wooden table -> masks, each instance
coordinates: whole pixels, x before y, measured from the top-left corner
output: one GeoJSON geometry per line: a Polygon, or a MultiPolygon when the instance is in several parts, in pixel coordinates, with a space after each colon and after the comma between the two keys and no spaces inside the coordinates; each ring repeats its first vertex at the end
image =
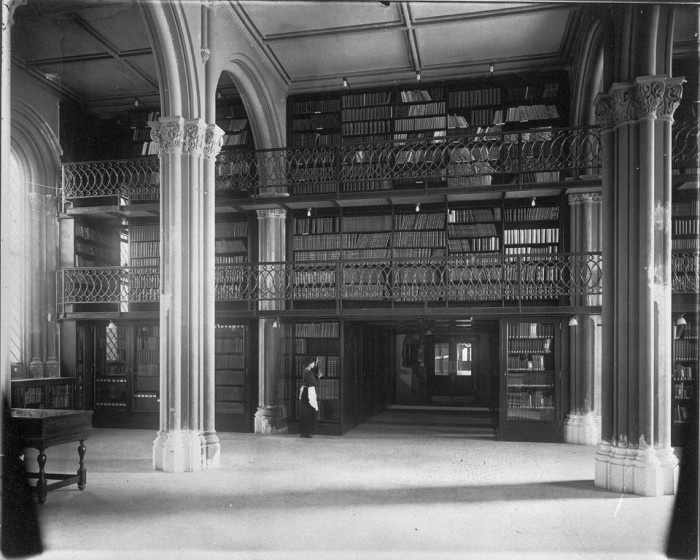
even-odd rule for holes
{"type": "Polygon", "coordinates": [[[34,489],[40,503],[44,503],[48,491],[77,483],[79,490],[84,490],[86,483],[86,470],[84,466],[84,460],[86,448],[84,442],[93,431],[92,426],[92,411],[72,410],[32,409],[12,408],[11,413],[12,421],[16,423],[20,436],[25,447],[32,447],[40,451],[37,458],[39,472],[27,473],[27,477],[37,479],[37,483],[34,489]],[[49,447],[78,440],[79,467],[75,475],[69,474],[47,473],[45,469],[46,459],[45,450],[49,447]],[[58,482],[48,483],[47,480],[57,480],[58,482]]]}

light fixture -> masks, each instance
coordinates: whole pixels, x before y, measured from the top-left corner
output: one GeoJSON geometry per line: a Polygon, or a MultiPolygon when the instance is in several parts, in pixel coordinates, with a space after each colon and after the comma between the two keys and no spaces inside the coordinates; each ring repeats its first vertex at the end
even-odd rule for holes
{"type": "Polygon", "coordinates": [[[308,208],[307,211],[307,217],[311,217],[312,213],[312,209],[310,208],[308,208]]]}
{"type": "Polygon", "coordinates": [[[420,212],[420,203],[419,201],[416,205],[415,210],[416,212],[420,212]]]}
{"type": "Polygon", "coordinates": [[[139,102],[138,98],[135,97],[134,100],[134,106],[137,107],[139,106],[139,102]]]}
{"type": "Polygon", "coordinates": [[[382,1],[380,0],[379,3],[381,6],[385,7],[389,7],[391,3],[390,1],[382,1]]]}
{"type": "Polygon", "coordinates": [[[348,88],[349,86],[348,82],[346,77],[343,77],[343,87],[348,88]]]}
{"type": "Polygon", "coordinates": [[[578,326],[578,322],[576,316],[571,316],[568,322],[568,326],[571,327],[573,327],[578,326]]]}
{"type": "Polygon", "coordinates": [[[687,325],[687,322],[684,316],[685,315],[680,315],[680,316],[676,321],[675,325],[678,327],[687,325]]]}
{"type": "Polygon", "coordinates": [[[534,207],[536,206],[536,197],[533,197],[531,201],[531,206],[534,207]]]}
{"type": "Polygon", "coordinates": [[[218,99],[222,99],[223,97],[223,95],[221,91],[217,91],[217,97],[218,99]]]}
{"type": "Polygon", "coordinates": [[[434,333],[432,329],[431,328],[427,328],[429,329],[426,329],[425,334],[427,336],[432,336],[434,333]]]}
{"type": "Polygon", "coordinates": [[[494,69],[494,64],[492,63],[490,63],[489,68],[489,72],[492,76],[493,75],[494,69]]]}
{"type": "Polygon", "coordinates": [[[280,327],[280,323],[279,318],[275,318],[275,319],[271,327],[276,329],[280,327]]]}
{"type": "Polygon", "coordinates": [[[416,71],[416,79],[417,81],[421,81],[421,75],[420,71],[416,71]]]}

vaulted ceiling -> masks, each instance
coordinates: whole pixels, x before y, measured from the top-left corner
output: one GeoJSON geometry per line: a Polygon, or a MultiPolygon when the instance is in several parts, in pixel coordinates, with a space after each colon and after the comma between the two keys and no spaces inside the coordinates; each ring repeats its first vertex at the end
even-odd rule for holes
{"type": "MultiPolygon", "coordinates": [[[[571,2],[506,3],[502,2],[426,2],[241,1],[220,1],[218,10],[227,10],[240,20],[292,93],[341,88],[345,77],[352,88],[415,81],[419,72],[423,81],[488,75],[491,65],[496,74],[567,67],[580,22],[582,4],[571,2]]],[[[97,110],[107,111],[138,99],[149,104],[158,104],[158,86],[154,58],[137,0],[30,0],[16,11],[12,37],[12,62],[52,88],[97,110]]],[[[683,32],[692,36],[692,28],[683,32]]],[[[680,29],[685,21],[679,18],[680,29]]]]}

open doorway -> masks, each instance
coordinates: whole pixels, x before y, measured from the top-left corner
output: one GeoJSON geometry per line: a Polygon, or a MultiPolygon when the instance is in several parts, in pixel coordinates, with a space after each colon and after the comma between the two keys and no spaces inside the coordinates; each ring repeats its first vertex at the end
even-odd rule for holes
{"type": "Polygon", "coordinates": [[[461,337],[440,338],[432,341],[432,348],[428,350],[432,355],[432,369],[428,361],[428,387],[431,404],[472,405],[477,405],[475,380],[479,374],[480,365],[479,356],[479,341],[477,336],[461,337]]]}

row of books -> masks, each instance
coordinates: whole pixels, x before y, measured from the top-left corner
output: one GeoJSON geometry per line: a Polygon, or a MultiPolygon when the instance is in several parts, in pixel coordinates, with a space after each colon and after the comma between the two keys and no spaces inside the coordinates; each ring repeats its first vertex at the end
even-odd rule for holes
{"type": "MultiPolygon", "coordinates": [[[[521,384],[524,382],[522,374],[516,372],[528,371],[545,372],[545,356],[542,354],[529,354],[523,353],[518,356],[508,355],[508,385],[521,384]],[[512,373],[510,370],[516,370],[512,373]]],[[[513,346],[529,346],[532,341],[526,341],[520,340],[513,346]]],[[[534,381],[529,381],[530,384],[544,384],[551,385],[551,378],[545,382],[537,383],[534,381]]],[[[508,351],[511,351],[512,345],[508,351]]]]}
{"type": "Polygon", "coordinates": [[[507,108],[505,111],[501,109],[495,110],[494,113],[492,124],[503,124],[509,122],[525,122],[533,120],[540,120],[555,119],[559,118],[559,113],[556,105],[549,105],[538,104],[534,105],[522,105],[507,108]]]}
{"type": "Polygon", "coordinates": [[[485,88],[476,90],[458,91],[452,91],[448,93],[448,102],[451,107],[468,107],[486,105],[500,105],[501,99],[501,87],[494,87],[492,88],[485,88]]]}
{"type": "Polygon", "coordinates": [[[355,93],[343,95],[342,100],[342,107],[344,108],[363,107],[371,105],[387,105],[391,100],[391,91],[379,91],[381,92],[361,93],[355,93]]]}
{"type": "Polygon", "coordinates": [[[445,116],[434,116],[432,117],[418,117],[410,119],[397,119],[395,122],[395,130],[398,132],[407,132],[417,130],[445,129],[447,125],[447,121],[445,116]]]}
{"type": "Polygon", "coordinates": [[[291,354],[293,350],[295,354],[306,354],[307,350],[308,340],[305,338],[291,338],[291,331],[286,333],[285,344],[285,353],[291,354]]]}
{"type": "Polygon", "coordinates": [[[673,409],[673,413],[672,420],[675,423],[680,423],[687,422],[690,418],[687,406],[676,405],[673,409]]]}
{"type": "Polygon", "coordinates": [[[139,365],[142,366],[146,364],[158,364],[160,355],[159,350],[137,350],[136,355],[136,360],[139,365]]]}
{"type": "Polygon", "coordinates": [[[215,352],[223,354],[243,354],[245,347],[245,343],[242,336],[234,338],[228,337],[230,336],[223,337],[221,331],[217,329],[215,341],[215,352]]]}
{"type": "Polygon", "coordinates": [[[159,375],[145,375],[141,376],[134,377],[135,386],[134,391],[146,391],[155,392],[159,391],[159,387],[160,379],[159,375]]]}
{"type": "Polygon", "coordinates": [[[235,371],[227,370],[220,370],[215,372],[215,385],[244,385],[245,381],[245,372],[242,370],[233,370],[235,371]]]}
{"type": "Polygon", "coordinates": [[[130,245],[130,254],[131,258],[154,257],[159,257],[159,241],[137,242],[132,242],[130,245]]]}
{"type": "Polygon", "coordinates": [[[247,254],[243,254],[239,255],[215,255],[215,265],[231,265],[242,264],[247,262],[247,254]]]}
{"type": "Polygon", "coordinates": [[[340,144],[342,136],[338,133],[322,134],[314,132],[315,133],[297,133],[292,136],[291,145],[298,147],[327,146],[340,144]]]}
{"type": "Polygon", "coordinates": [[[217,238],[246,237],[248,233],[248,221],[222,221],[220,222],[216,222],[215,229],[215,235],[217,238]]]}
{"type": "Polygon", "coordinates": [[[343,109],[341,113],[342,119],[343,122],[362,121],[382,119],[391,119],[393,116],[393,107],[389,105],[385,105],[381,106],[352,108],[343,109]]]}
{"type": "Polygon", "coordinates": [[[105,233],[99,230],[75,221],[75,232],[76,236],[99,244],[110,245],[113,243],[113,235],[105,233]]]}
{"type": "Polygon", "coordinates": [[[493,208],[461,209],[454,210],[456,209],[449,210],[448,217],[448,223],[452,224],[460,222],[474,223],[485,222],[500,222],[501,218],[501,207],[495,207],[493,208]]]}
{"type": "Polygon", "coordinates": [[[229,161],[225,162],[218,162],[215,168],[218,177],[226,177],[244,175],[248,175],[254,173],[254,167],[252,161],[229,161]]]}
{"type": "Polygon", "coordinates": [[[450,238],[475,238],[494,237],[498,236],[495,224],[491,223],[449,223],[447,229],[450,238]]]}
{"type": "Polygon", "coordinates": [[[674,358],[676,360],[698,360],[699,357],[698,340],[690,338],[692,339],[682,339],[674,340],[673,346],[674,358]]]}
{"type": "Polygon", "coordinates": [[[292,120],[292,131],[303,131],[325,129],[336,129],[340,127],[340,121],[336,113],[319,113],[317,114],[313,114],[308,117],[302,118],[296,118],[292,120]]]}
{"type": "Polygon", "coordinates": [[[507,245],[532,244],[557,244],[559,240],[559,228],[528,228],[526,229],[507,229],[503,231],[504,243],[507,245]]]}
{"type": "Polygon", "coordinates": [[[295,271],[293,274],[293,281],[295,286],[311,284],[320,285],[333,285],[335,282],[335,271],[324,271],[314,270],[312,271],[295,271]]]}
{"type": "Polygon", "coordinates": [[[422,89],[415,89],[413,90],[401,90],[400,95],[401,101],[405,103],[413,102],[430,101],[432,100],[430,93],[426,90],[422,89]]]}
{"type": "Polygon", "coordinates": [[[672,250],[696,250],[700,249],[700,238],[680,238],[678,239],[672,239],[672,250]]]}
{"type": "Polygon", "coordinates": [[[674,386],[673,395],[675,399],[681,399],[685,400],[693,398],[696,392],[694,385],[689,385],[685,383],[675,383],[674,386]]]}
{"type": "Polygon", "coordinates": [[[371,249],[388,247],[391,239],[391,233],[351,233],[342,234],[342,247],[345,249],[371,249]]]}
{"type": "Polygon", "coordinates": [[[672,203],[672,215],[675,217],[681,217],[688,216],[697,219],[700,217],[700,200],[696,200],[692,201],[681,201],[672,203]]]}
{"type": "Polygon", "coordinates": [[[248,130],[243,130],[243,131],[225,135],[222,142],[223,146],[230,146],[245,145],[248,140],[248,130]]]}
{"type": "Polygon", "coordinates": [[[533,207],[504,208],[504,217],[507,222],[540,221],[557,220],[559,216],[559,206],[537,206],[533,207]]]}
{"type": "MultiPolygon", "coordinates": [[[[327,99],[295,100],[292,104],[292,114],[298,114],[324,112],[332,112],[340,110],[340,99],[336,98],[331,98],[327,99]]],[[[345,106],[345,98],[343,98],[343,106],[345,106]]]]}
{"type": "Polygon", "coordinates": [[[403,231],[395,232],[393,236],[393,242],[395,247],[429,247],[444,246],[446,237],[444,231],[430,230],[432,231],[403,231]]]}
{"type": "Polygon", "coordinates": [[[318,323],[294,323],[294,334],[296,337],[317,338],[336,338],[339,336],[340,328],[340,324],[337,322],[322,322],[318,323]]]}
{"type": "Polygon", "coordinates": [[[302,218],[295,218],[294,223],[294,233],[298,235],[320,234],[335,233],[339,232],[340,222],[340,218],[336,216],[332,217],[302,218]]]}
{"type": "Polygon", "coordinates": [[[698,235],[700,231],[698,220],[698,217],[692,218],[674,219],[672,223],[672,235],[698,235]]]}
{"type": "Polygon", "coordinates": [[[240,253],[247,252],[247,243],[240,239],[215,239],[215,249],[216,253],[240,253]]]}
{"type": "Polygon", "coordinates": [[[514,391],[510,389],[507,395],[507,407],[517,409],[521,408],[532,409],[554,409],[554,397],[550,394],[546,394],[542,391],[538,390],[534,391],[514,391]]]}
{"type": "Polygon", "coordinates": [[[695,377],[694,372],[692,366],[684,366],[679,364],[674,367],[673,376],[674,381],[694,381],[695,377]]]}
{"type": "Polygon", "coordinates": [[[558,246],[554,245],[541,245],[536,247],[526,246],[513,246],[505,247],[504,252],[505,255],[512,256],[536,254],[553,254],[558,252],[558,246]]]}
{"type": "Polygon", "coordinates": [[[342,128],[342,135],[356,135],[379,134],[390,133],[392,130],[391,121],[387,120],[375,120],[373,121],[362,121],[346,123],[343,123],[342,128]]]}
{"type": "Polygon", "coordinates": [[[443,229],[445,225],[446,217],[445,213],[414,213],[410,214],[398,214],[394,215],[394,227],[398,230],[420,230],[443,229]]]}
{"type": "Polygon", "coordinates": [[[555,325],[550,323],[517,322],[519,323],[507,323],[507,335],[509,339],[549,339],[553,337],[555,333],[555,325]]]}
{"type": "Polygon", "coordinates": [[[129,237],[132,242],[137,241],[159,241],[160,229],[159,224],[152,224],[150,225],[132,225],[129,230],[129,237]]]}
{"type": "Polygon", "coordinates": [[[158,376],[160,371],[158,362],[145,363],[141,362],[137,362],[135,372],[135,376],[158,376]]]}
{"type": "Polygon", "coordinates": [[[445,105],[444,101],[435,101],[437,102],[423,103],[414,105],[402,106],[397,106],[396,116],[401,118],[406,117],[431,116],[442,116],[445,112],[445,105]]]}
{"type": "Polygon", "coordinates": [[[215,400],[218,402],[225,402],[232,401],[239,402],[244,400],[244,387],[240,386],[231,386],[215,385],[215,400]]]}
{"type": "Polygon", "coordinates": [[[245,357],[241,354],[217,354],[215,357],[215,369],[219,370],[232,369],[243,369],[245,366],[245,357]]]}
{"type": "Polygon", "coordinates": [[[137,336],[136,342],[136,346],[137,350],[158,350],[160,346],[159,345],[159,337],[151,336],[137,336]]]}
{"type": "Polygon", "coordinates": [[[134,155],[139,155],[143,156],[150,155],[158,155],[159,153],[158,143],[153,141],[143,142],[140,147],[136,146],[134,155]]]}
{"type": "Polygon", "coordinates": [[[552,350],[552,338],[515,338],[508,341],[508,353],[523,354],[550,353],[552,350]]]}
{"type": "MultiPolygon", "coordinates": [[[[130,258],[130,263],[132,267],[160,267],[160,261],[159,257],[141,258],[137,258],[132,255],[130,258]]],[[[136,280],[136,281],[142,283],[135,286],[140,287],[149,287],[147,284],[143,286],[143,282],[149,282],[146,278],[136,280]]]]}
{"type": "Polygon", "coordinates": [[[451,254],[463,252],[492,252],[500,250],[500,238],[492,237],[490,238],[453,239],[448,239],[448,248],[451,254]]]}
{"type": "Polygon", "coordinates": [[[83,257],[92,257],[92,260],[115,261],[118,254],[118,247],[102,246],[98,246],[88,243],[77,241],[75,244],[75,251],[83,257]]]}

